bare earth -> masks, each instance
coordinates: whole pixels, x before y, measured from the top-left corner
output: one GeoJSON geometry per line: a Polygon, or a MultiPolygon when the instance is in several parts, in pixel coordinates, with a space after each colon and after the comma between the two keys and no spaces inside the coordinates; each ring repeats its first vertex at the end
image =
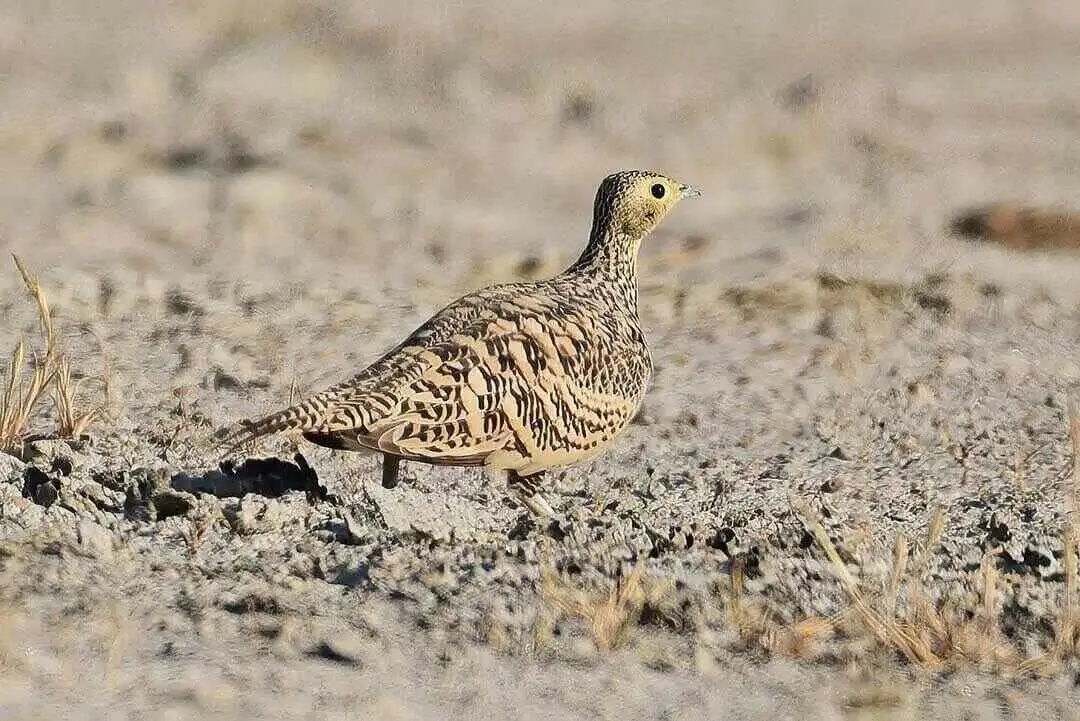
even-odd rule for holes
{"type": "MultiPolygon", "coordinates": [[[[919,719],[1080,718],[1075,630],[1063,626],[1070,564],[1064,533],[1073,509],[1066,390],[1080,379],[1080,255],[1024,253],[948,236],[947,219],[960,208],[1000,200],[1075,207],[1080,194],[1080,4],[1060,2],[624,1],[489,2],[439,8],[425,2],[69,0],[5,0],[0,12],[0,242],[42,278],[76,370],[109,379],[109,414],[80,442],[39,441],[0,459],[0,718],[919,719]],[[643,414],[605,457],[555,476],[550,498],[563,519],[550,529],[523,526],[500,486],[477,471],[409,465],[398,489],[381,489],[376,458],[299,447],[317,478],[292,464],[297,445],[280,437],[251,452],[274,461],[222,474],[212,433],[222,425],[271,410],[357,371],[453,297],[484,284],[556,273],[582,249],[596,185],[608,171],[652,167],[704,190],[703,199],[681,204],[643,249],[641,310],[658,370],[643,414]]],[[[5,253],[0,260],[0,354],[37,333],[35,311],[5,253]]],[[[102,402],[92,380],[80,389],[84,405],[102,402]]]]}

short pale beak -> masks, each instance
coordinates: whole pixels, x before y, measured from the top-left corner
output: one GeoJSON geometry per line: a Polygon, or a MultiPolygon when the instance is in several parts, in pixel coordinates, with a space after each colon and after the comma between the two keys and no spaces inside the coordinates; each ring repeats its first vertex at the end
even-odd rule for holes
{"type": "Polygon", "coordinates": [[[701,196],[700,190],[695,187],[690,185],[680,184],[679,189],[680,197],[684,199],[687,198],[695,198],[701,196]]]}

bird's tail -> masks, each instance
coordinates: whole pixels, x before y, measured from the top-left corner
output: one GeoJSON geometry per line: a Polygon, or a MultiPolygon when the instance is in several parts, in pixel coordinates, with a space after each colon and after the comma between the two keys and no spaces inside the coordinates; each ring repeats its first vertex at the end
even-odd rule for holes
{"type": "Polygon", "coordinates": [[[325,399],[317,395],[302,402],[258,419],[241,421],[226,431],[219,439],[219,446],[224,454],[231,454],[242,446],[260,438],[274,433],[295,430],[311,431],[318,429],[327,406],[325,399]]]}

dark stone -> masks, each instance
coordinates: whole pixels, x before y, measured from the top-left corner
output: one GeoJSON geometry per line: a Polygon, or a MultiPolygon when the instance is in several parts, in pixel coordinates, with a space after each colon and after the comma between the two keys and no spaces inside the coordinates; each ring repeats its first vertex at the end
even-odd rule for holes
{"type": "Polygon", "coordinates": [[[54,479],[40,469],[34,466],[27,466],[24,472],[22,493],[24,497],[39,505],[48,508],[58,499],[61,483],[59,479],[54,479]]]}

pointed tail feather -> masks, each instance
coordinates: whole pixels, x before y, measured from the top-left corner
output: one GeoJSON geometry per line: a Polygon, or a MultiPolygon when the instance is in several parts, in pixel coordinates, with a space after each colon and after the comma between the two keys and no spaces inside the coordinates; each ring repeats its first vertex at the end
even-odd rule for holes
{"type": "Polygon", "coordinates": [[[241,447],[259,438],[288,428],[288,421],[278,420],[282,414],[278,413],[258,420],[242,420],[229,429],[219,440],[219,447],[225,455],[232,454],[241,447]]]}
{"type": "Polygon", "coordinates": [[[226,455],[235,452],[238,448],[262,437],[275,433],[292,430],[315,430],[318,426],[321,410],[325,410],[325,405],[316,397],[258,419],[240,421],[219,439],[219,446],[226,455]]]}

